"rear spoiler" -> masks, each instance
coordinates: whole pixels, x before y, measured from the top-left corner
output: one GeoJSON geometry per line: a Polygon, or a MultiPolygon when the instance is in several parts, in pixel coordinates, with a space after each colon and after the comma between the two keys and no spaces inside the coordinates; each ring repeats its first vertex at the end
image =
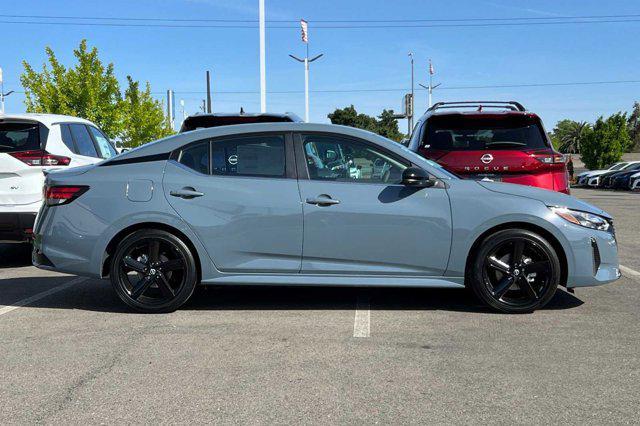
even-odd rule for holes
{"type": "Polygon", "coordinates": [[[526,109],[521,103],[514,101],[461,101],[457,102],[437,102],[426,111],[434,111],[440,109],[474,108],[480,111],[484,108],[490,108],[503,109],[522,112],[526,111],[526,109]]]}

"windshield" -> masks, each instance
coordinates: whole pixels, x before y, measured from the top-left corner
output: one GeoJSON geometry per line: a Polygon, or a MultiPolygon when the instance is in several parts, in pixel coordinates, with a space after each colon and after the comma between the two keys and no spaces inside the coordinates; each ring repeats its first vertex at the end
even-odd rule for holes
{"type": "Polygon", "coordinates": [[[40,150],[39,129],[38,124],[30,123],[8,123],[0,123],[0,153],[14,152],[34,150],[40,150]]]}
{"type": "Polygon", "coordinates": [[[496,118],[481,116],[467,116],[451,115],[453,116],[433,117],[428,122],[423,142],[423,147],[428,150],[449,151],[506,150],[520,150],[543,149],[549,148],[548,143],[538,122],[529,117],[502,117],[496,118]]]}
{"type": "Polygon", "coordinates": [[[613,170],[619,170],[626,166],[629,163],[618,163],[612,166],[611,166],[609,170],[615,171],[613,170]]]}

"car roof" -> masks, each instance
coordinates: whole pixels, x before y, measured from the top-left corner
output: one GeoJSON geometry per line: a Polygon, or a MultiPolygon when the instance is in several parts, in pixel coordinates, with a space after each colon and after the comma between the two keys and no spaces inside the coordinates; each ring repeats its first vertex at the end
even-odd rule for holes
{"type": "Polygon", "coordinates": [[[222,112],[214,113],[203,113],[199,112],[188,116],[187,118],[194,117],[258,117],[262,116],[267,117],[292,118],[298,118],[297,122],[302,120],[295,114],[290,112],[280,113],[264,112],[266,113],[248,113],[244,112],[240,113],[220,113],[222,112]]]}
{"type": "Polygon", "coordinates": [[[95,124],[87,120],[73,116],[56,114],[36,113],[30,113],[8,114],[0,114],[0,121],[9,120],[29,120],[38,122],[48,127],[55,124],[63,122],[68,123],[72,123],[95,124]]]}

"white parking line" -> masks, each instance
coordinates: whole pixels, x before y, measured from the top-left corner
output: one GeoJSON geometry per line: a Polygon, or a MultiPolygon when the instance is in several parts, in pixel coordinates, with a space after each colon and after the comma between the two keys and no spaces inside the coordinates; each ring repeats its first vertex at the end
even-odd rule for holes
{"type": "Polygon", "coordinates": [[[633,269],[627,267],[623,265],[619,265],[620,270],[624,275],[638,279],[640,279],[640,272],[637,271],[633,269]]]}
{"type": "Polygon", "coordinates": [[[11,305],[5,306],[0,309],[0,316],[8,313],[37,301],[43,298],[56,293],[77,284],[88,280],[90,278],[81,277],[72,280],[32,296],[18,301],[11,305]]]}
{"type": "Polygon", "coordinates": [[[364,296],[358,296],[356,304],[356,309],[354,321],[354,326],[353,337],[362,338],[370,337],[370,303],[368,295],[364,296]]]}

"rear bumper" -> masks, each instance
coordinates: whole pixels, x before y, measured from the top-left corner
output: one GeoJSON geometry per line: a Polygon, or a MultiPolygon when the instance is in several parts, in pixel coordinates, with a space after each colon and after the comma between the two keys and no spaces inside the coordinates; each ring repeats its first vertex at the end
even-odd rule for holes
{"type": "Polygon", "coordinates": [[[27,242],[31,240],[33,235],[33,227],[37,213],[33,212],[15,212],[7,213],[0,213],[0,242],[4,243],[9,242],[13,243],[20,242],[27,242]]]}

